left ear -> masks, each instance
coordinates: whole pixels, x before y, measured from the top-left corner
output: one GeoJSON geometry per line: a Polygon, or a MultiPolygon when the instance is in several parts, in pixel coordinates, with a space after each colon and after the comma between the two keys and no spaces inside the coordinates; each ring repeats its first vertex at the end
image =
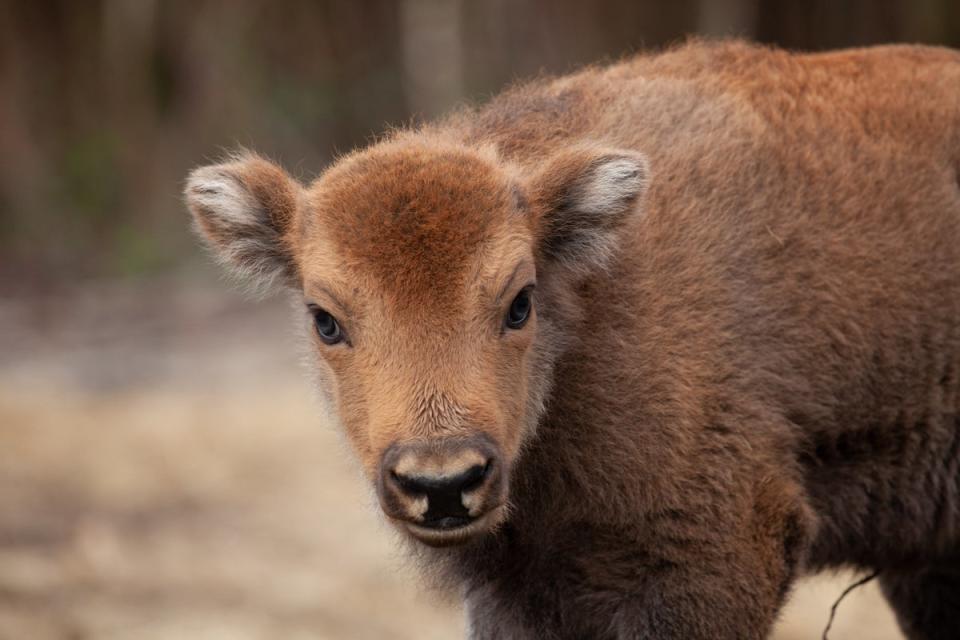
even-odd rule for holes
{"type": "Polygon", "coordinates": [[[582,272],[603,267],[615,253],[620,232],[633,215],[637,215],[640,201],[647,187],[649,172],[647,160],[643,155],[635,151],[588,146],[565,150],[548,159],[543,169],[530,181],[529,191],[539,252],[544,258],[582,272]]]}
{"type": "Polygon", "coordinates": [[[191,173],[186,183],[185,200],[194,218],[196,230],[223,263],[233,272],[262,287],[278,282],[291,286],[299,286],[298,271],[290,236],[298,205],[304,188],[278,166],[252,153],[242,152],[224,163],[198,168],[191,173]]]}

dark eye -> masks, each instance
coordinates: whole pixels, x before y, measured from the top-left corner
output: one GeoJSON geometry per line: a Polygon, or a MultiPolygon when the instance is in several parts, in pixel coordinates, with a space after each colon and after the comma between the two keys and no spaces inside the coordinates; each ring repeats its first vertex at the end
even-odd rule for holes
{"type": "Polygon", "coordinates": [[[320,308],[316,308],[312,310],[314,318],[314,322],[317,333],[320,338],[325,344],[332,345],[343,341],[343,334],[340,326],[336,319],[328,312],[320,308]]]}
{"type": "Polygon", "coordinates": [[[527,287],[520,291],[514,299],[510,306],[505,319],[505,324],[507,328],[516,330],[522,328],[526,323],[529,318],[532,308],[531,288],[527,287]]]}

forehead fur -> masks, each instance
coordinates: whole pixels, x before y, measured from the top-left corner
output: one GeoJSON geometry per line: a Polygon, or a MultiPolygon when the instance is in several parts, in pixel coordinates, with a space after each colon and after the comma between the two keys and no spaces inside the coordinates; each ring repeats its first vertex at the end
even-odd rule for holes
{"type": "Polygon", "coordinates": [[[452,292],[464,281],[473,263],[472,259],[511,217],[519,215],[511,182],[492,154],[437,144],[394,141],[347,157],[328,171],[312,188],[314,212],[318,224],[309,225],[312,232],[325,234],[351,268],[365,272],[411,302],[432,291],[452,292]]]}

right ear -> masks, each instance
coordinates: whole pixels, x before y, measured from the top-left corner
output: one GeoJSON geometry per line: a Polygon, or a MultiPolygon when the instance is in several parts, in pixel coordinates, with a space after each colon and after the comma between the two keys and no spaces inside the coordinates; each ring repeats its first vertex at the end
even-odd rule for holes
{"type": "Polygon", "coordinates": [[[185,199],[199,233],[221,261],[234,272],[260,286],[265,286],[279,280],[287,284],[296,284],[298,271],[290,242],[290,232],[304,188],[278,166],[254,154],[245,152],[224,163],[197,168],[189,175],[185,190],[185,199]]]}
{"type": "Polygon", "coordinates": [[[645,155],[632,150],[609,148],[593,144],[584,144],[565,149],[545,159],[539,173],[531,181],[529,187],[540,253],[547,259],[582,275],[605,266],[614,255],[622,234],[632,218],[641,215],[641,200],[647,188],[650,173],[645,155]]]}

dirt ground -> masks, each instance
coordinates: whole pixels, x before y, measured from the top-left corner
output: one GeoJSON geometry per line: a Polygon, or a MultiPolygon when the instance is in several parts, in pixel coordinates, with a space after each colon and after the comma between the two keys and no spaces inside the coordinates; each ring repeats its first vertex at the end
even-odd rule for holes
{"type": "MultiPolygon", "coordinates": [[[[339,435],[326,426],[312,397],[286,300],[249,301],[208,277],[189,287],[180,282],[114,284],[27,300],[0,298],[0,639],[251,639],[444,639],[464,636],[459,606],[425,590],[411,567],[405,566],[396,540],[379,518],[372,497],[339,435]]],[[[806,580],[797,590],[774,636],[783,640],[820,638],[832,601],[854,577],[845,574],[806,580]]],[[[851,594],[842,604],[830,638],[889,640],[902,637],[874,584],[851,594]]]]}

